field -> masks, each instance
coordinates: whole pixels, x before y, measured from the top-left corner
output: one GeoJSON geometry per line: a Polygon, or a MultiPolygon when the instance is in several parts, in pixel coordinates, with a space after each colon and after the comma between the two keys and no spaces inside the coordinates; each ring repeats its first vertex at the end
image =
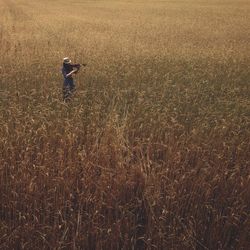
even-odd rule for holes
{"type": "Polygon", "coordinates": [[[0,249],[165,249],[249,249],[250,239],[250,54],[249,46],[250,38],[250,1],[238,0],[131,1],[37,0],[0,0],[0,213],[0,249]],[[62,59],[68,55],[73,61],[89,64],[75,76],[77,90],[69,103],[62,102],[62,89],[63,81],[61,73],[62,59]]]}

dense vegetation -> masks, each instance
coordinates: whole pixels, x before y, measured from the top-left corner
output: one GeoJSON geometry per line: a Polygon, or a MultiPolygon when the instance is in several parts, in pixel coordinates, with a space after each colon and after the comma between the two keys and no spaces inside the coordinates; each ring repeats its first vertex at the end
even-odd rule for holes
{"type": "Polygon", "coordinates": [[[246,1],[129,1],[78,1],[0,0],[0,118],[0,249],[245,249],[249,248],[250,175],[249,171],[250,133],[250,89],[249,20],[250,4],[246,1]],[[60,71],[63,56],[69,56],[76,62],[87,62],[89,66],[76,76],[77,92],[69,103],[62,102],[62,77],[60,71]]]}

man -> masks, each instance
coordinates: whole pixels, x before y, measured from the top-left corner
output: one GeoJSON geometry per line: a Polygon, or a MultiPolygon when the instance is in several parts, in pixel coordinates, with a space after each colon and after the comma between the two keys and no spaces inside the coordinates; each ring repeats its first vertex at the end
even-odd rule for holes
{"type": "Polygon", "coordinates": [[[63,91],[63,99],[64,101],[68,101],[72,93],[75,89],[74,79],[73,78],[73,74],[76,74],[79,70],[81,65],[79,64],[72,64],[70,59],[67,57],[66,56],[63,60],[63,62],[62,73],[64,78],[63,91]]]}

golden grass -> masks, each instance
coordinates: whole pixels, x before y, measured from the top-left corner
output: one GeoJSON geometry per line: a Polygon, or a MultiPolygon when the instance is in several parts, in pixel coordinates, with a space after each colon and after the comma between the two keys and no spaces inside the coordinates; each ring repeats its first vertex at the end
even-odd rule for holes
{"type": "Polygon", "coordinates": [[[249,172],[250,128],[249,82],[250,78],[249,31],[249,20],[250,4],[246,1],[190,1],[78,1],[0,0],[0,155],[0,249],[245,249],[249,247],[250,176],[249,172]],[[89,66],[76,77],[77,93],[69,104],[62,103],[62,78],[60,73],[61,61],[64,56],[70,56],[75,62],[87,62],[89,66]]]}

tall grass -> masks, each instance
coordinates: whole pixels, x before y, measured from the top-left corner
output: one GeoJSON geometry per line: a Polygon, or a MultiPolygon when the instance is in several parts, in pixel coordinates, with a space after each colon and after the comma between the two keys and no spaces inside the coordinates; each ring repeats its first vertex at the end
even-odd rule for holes
{"type": "Polygon", "coordinates": [[[0,0],[0,118],[0,249],[249,249],[250,176],[249,172],[250,132],[249,83],[250,78],[249,41],[249,3],[245,1],[119,1],[48,1],[0,0]],[[62,78],[60,73],[61,61],[64,56],[70,56],[75,62],[88,62],[88,67],[76,76],[77,90],[70,103],[62,103],[62,78]]]}

